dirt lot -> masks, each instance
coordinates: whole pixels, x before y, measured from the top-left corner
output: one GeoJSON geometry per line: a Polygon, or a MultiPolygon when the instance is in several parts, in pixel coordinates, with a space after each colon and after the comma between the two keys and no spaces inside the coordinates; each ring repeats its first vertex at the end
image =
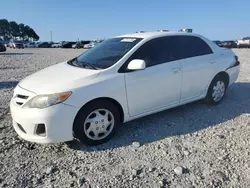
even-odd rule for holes
{"type": "Polygon", "coordinates": [[[13,87],[24,77],[36,71],[51,65],[74,57],[82,52],[82,50],[44,49],[35,49],[13,50],[8,49],[7,53],[0,53],[0,177],[0,187],[118,187],[181,187],[186,188],[215,187],[250,188],[250,182],[250,60],[250,49],[240,49],[234,50],[239,57],[242,66],[239,80],[229,88],[226,98],[219,106],[209,106],[200,102],[194,103],[159,113],[127,123],[121,126],[116,136],[109,142],[100,146],[88,147],[76,141],[72,142],[53,145],[42,145],[30,143],[20,139],[14,131],[11,124],[11,119],[8,108],[9,102],[13,92],[13,87]]]}

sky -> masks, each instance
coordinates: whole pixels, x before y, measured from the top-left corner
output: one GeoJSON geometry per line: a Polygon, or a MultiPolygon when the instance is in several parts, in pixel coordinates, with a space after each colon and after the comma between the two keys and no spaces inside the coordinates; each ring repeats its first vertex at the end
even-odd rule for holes
{"type": "Polygon", "coordinates": [[[211,40],[231,40],[239,39],[243,37],[250,36],[250,0],[154,0],[67,0],[2,0],[0,3],[0,19],[4,18],[8,20],[26,24],[33,28],[40,37],[40,41],[50,41],[50,33],[52,30],[52,37],[53,41],[63,41],[61,40],[75,41],[79,38],[80,40],[101,39],[129,33],[133,33],[140,30],[147,31],[155,31],[159,29],[165,29],[173,31],[177,31],[182,28],[192,28],[194,33],[200,34],[211,40]]]}

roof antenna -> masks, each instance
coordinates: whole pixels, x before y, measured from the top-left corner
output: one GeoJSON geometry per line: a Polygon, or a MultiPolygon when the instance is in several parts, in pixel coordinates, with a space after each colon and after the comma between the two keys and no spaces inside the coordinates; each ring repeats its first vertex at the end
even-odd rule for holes
{"type": "Polygon", "coordinates": [[[169,32],[169,30],[158,30],[158,32],[169,32]]]}
{"type": "Polygon", "coordinates": [[[179,32],[181,32],[192,33],[193,31],[193,29],[180,29],[179,32]]]}

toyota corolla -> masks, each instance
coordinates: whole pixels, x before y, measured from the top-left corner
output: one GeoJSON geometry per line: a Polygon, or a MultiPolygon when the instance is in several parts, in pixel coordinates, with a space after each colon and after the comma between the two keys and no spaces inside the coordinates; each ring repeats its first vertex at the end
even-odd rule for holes
{"type": "Polygon", "coordinates": [[[62,62],[34,73],[21,81],[14,90],[14,95],[11,101],[10,106],[14,129],[23,139],[33,142],[42,143],[51,143],[68,141],[76,138],[85,143],[90,145],[102,143],[110,139],[122,123],[144,116],[195,101],[202,99],[211,104],[217,104],[222,101],[229,86],[237,80],[240,68],[238,57],[229,49],[221,48],[211,41],[200,35],[190,33],[174,32],[146,32],[123,35],[108,39],[93,48],[66,62],[62,62]]]}

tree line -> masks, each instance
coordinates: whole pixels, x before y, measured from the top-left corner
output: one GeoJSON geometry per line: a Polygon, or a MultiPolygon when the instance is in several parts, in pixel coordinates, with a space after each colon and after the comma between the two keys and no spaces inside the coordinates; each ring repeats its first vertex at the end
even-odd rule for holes
{"type": "Polygon", "coordinates": [[[10,21],[10,22],[6,19],[0,19],[0,38],[7,41],[12,39],[16,40],[17,39],[25,41],[31,41],[31,40],[35,41],[39,40],[39,37],[34,30],[29,26],[22,23],[19,23],[19,24],[14,21],[10,21]]]}

